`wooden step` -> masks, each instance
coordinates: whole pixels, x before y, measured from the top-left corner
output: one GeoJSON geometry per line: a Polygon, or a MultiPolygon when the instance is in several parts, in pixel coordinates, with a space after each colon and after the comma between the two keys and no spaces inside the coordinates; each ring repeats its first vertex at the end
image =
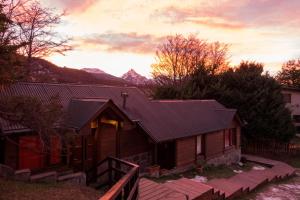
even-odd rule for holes
{"type": "Polygon", "coordinates": [[[209,185],[225,193],[225,199],[231,199],[236,197],[242,194],[243,190],[243,187],[240,185],[233,182],[231,182],[226,179],[213,179],[206,183],[209,185]]]}
{"type": "Polygon", "coordinates": [[[183,194],[173,190],[167,187],[162,184],[157,183],[153,181],[143,178],[141,178],[139,184],[139,199],[142,200],[158,200],[162,199],[171,200],[171,199],[178,200],[187,200],[186,195],[183,194]]]}
{"type": "Polygon", "coordinates": [[[212,187],[204,184],[203,183],[195,182],[195,181],[184,178],[183,178],[169,182],[164,183],[163,185],[171,189],[187,195],[189,198],[189,200],[197,199],[198,200],[212,199],[213,195],[214,195],[214,191],[212,187]]]}

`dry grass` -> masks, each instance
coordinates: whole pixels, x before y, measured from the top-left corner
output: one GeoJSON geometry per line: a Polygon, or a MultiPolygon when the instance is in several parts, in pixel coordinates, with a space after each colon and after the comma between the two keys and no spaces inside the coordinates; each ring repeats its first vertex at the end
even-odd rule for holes
{"type": "Polygon", "coordinates": [[[99,199],[100,193],[92,188],[70,184],[56,183],[26,183],[8,180],[0,179],[0,200],[75,200],[73,199],[80,200],[94,200],[99,199]]]}

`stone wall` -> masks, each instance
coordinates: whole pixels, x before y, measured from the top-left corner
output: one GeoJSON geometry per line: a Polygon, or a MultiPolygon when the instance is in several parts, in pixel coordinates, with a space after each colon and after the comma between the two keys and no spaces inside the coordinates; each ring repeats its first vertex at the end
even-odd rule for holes
{"type": "Polygon", "coordinates": [[[224,154],[218,156],[210,159],[206,161],[208,165],[209,164],[219,165],[224,164],[228,165],[230,164],[239,162],[241,158],[241,151],[240,149],[232,148],[231,149],[225,150],[224,154]]]}
{"type": "Polygon", "coordinates": [[[26,182],[69,182],[78,184],[82,185],[86,185],[86,174],[82,172],[73,173],[71,172],[67,174],[59,176],[57,172],[55,171],[46,172],[32,175],[30,169],[24,169],[15,171],[11,168],[5,165],[0,164],[0,177],[3,177],[9,179],[26,182]]]}
{"type": "Polygon", "coordinates": [[[147,167],[151,166],[152,164],[152,156],[151,152],[145,152],[143,153],[137,154],[132,156],[123,158],[125,160],[129,162],[131,162],[140,166],[140,172],[142,172],[142,173],[147,171],[147,167]]]}
{"type": "Polygon", "coordinates": [[[0,164],[0,177],[7,178],[12,177],[14,174],[14,169],[6,165],[0,164]]]}

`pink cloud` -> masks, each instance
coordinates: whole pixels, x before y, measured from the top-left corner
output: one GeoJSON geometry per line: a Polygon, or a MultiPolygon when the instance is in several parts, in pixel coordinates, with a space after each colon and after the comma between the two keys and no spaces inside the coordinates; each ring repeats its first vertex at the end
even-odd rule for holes
{"type": "Polygon", "coordinates": [[[212,27],[227,28],[258,27],[256,26],[294,26],[300,23],[300,0],[238,0],[240,1],[233,0],[229,0],[222,3],[218,1],[208,4],[204,3],[198,6],[192,7],[181,8],[174,6],[164,8],[160,10],[156,10],[151,17],[156,17],[161,18],[167,22],[172,23],[192,22],[212,27]],[[218,19],[222,19],[222,22],[215,21],[216,17],[218,19]],[[203,18],[212,18],[209,20],[203,20],[203,18]]]}
{"type": "Polygon", "coordinates": [[[93,34],[80,39],[81,43],[84,45],[88,45],[94,47],[98,47],[98,46],[103,48],[107,51],[114,52],[118,51],[127,52],[141,53],[142,54],[154,53],[157,47],[165,38],[163,37],[158,37],[148,34],[138,34],[134,32],[130,33],[115,33],[93,34]]]}
{"type": "Polygon", "coordinates": [[[84,11],[91,6],[95,4],[98,0],[52,0],[55,5],[57,5],[63,9],[70,13],[76,12],[80,12],[84,11]]]}

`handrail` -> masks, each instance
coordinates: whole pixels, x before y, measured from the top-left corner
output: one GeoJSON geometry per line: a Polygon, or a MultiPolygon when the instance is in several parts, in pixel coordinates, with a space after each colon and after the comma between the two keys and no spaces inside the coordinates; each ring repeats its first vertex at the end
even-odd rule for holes
{"type": "MultiPolygon", "coordinates": [[[[122,191],[123,189],[129,181],[130,181],[134,174],[136,174],[136,173],[138,169],[139,168],[135,167],[132,169],[115,184],[114,185],[108,192],[106,192],[104,196],[99,199],[104,200],[109,200],[116,199],[122,191]]],[[[138,181],[138,177],[137,180],[136,179],[135,183],[136,185],[138,181]]],[[[132,189],[130,192],[131,193],[133,193],[132,189]]],[[[134,186],[133,189],[135,188],[134,186]]],[[[130,199],[132,198],[127,198],[130,199]]],[[[133,197],[133,194],[132,195],[133,197]]]]}
{"type": "Polygon", "coordinates": [[[87,171],[87,181],[89,184],[89,181],[94,179],[95,180],[100,177],[108,173],[109,173],[109,182],[110,184],[114,182],[116,177],[118,179],[119,177],[116,173],[120,175],[121,175],[121,177],[100,199],[103,200],[125,199],[129,200],[136,199],[138,195],[139,172],[139,165],[134,164],[117,158],[112,157],[108,157],[103,160],[99,162],[98,163],[98,164],[87,171]],[[108,162],[108,168],[104,169],[102,172],[98,172],[97,170],[99,166],[107,162],[108,162]],[[89,176],[91,172],[96,172],[96,175],[91,178],[89,178],[89,176]],[[121,165],[128,167],[130,167],[129,171],[122,169],[121,165]],[[112,165],[112,161],[114,161],[116,165],[114,166],[112,165]],[[112,177],[112,172],[116,172],[115,173],[115,176],[112,177]]]}
{"type": "Polygon", "coordinates": [[[99,162],[94,166],[88,170],[86,171],[87,179],[87,183],[89,186],[89,182],[91,181],[91,179],[97,178],[95,177],[90,178],[89,175],[90,173],[96,170],[97,170],[98,166],[102,165],[104,163],[109,160],[109,157],[108,157],[104,159],[99,162]]]}

